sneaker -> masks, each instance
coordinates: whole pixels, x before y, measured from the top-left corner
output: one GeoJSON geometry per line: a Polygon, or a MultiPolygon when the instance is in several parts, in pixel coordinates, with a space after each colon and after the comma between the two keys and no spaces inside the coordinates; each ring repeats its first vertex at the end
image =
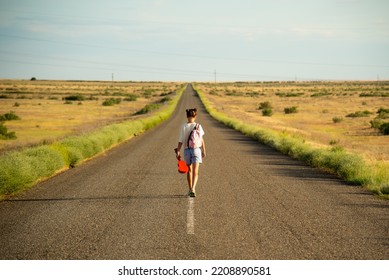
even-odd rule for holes
{"type": "Polygon", "coordinates": [[[196,196],[195,192],[190,192],[189,196],[192,197],[196,197],[196,196]]]}

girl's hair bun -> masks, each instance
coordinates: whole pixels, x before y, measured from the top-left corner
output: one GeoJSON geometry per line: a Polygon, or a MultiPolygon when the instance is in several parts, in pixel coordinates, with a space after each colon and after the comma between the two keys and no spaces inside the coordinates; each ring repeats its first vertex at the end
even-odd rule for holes
{"type": "Polygon", "coordinates": [[[187,117],[196,117],[197,115],[197,108],[192,108],[194,109],[186,109],[186,113],[187,117]]]}

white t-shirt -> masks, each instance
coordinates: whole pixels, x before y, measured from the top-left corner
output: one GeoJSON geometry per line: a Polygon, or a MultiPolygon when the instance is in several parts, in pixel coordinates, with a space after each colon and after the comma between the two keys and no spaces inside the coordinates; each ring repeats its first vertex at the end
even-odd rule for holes
{"type": "MultiPolygon", "coordinates": [[[[181,130],[180,129],[179,141],[177,142],[181,142],[185,148],[188,146],[188,140],[190,133],[195,127],[197,123],[185,123],[184,125],[183,123],[181,130]]],[[[202,124],[199,124],[199,128],[201,136],[202,138],[205,133],[201,125],[202,124]]]]}

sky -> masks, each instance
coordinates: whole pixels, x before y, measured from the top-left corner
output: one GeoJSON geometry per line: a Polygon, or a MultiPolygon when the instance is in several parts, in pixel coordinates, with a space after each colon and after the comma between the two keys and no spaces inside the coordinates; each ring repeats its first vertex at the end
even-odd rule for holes
{"type": "Polygon", "coordinates": [[[59,0],[0,0],[0,78],[74,80],[155,81],[190,81],[221,82],[225,81],[328,80],[389,80],[389,1],[385,0],[192,0],[59,0]]]}

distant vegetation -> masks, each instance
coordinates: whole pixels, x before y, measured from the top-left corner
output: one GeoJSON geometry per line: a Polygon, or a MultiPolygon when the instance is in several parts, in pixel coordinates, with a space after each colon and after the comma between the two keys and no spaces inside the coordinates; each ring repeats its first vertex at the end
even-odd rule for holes
{"type": "Polygon", "coordinates": [[[377,129],[378,129],[381,134],[385,135],[389,135],[389,109],[385,108],[380,108],[377,112],[377,116],[372,120],[370,122],[372,128],[377,129]]]}
{"type": "Polygon", "coordinates": [[[364,117],[368,117],[374,113],[371,112],[366,110],[364,111],[357,111],[353,113],[351,113],[347,115],[346,116],[346,117],[355,118],[364,117]]]}
{"type": "Polygon", "coordinates": [[[85,81],[54,81],[38,80],[34,81],[26,80],[4,80],[0,81],[0,116],[13,110],[15,114],[25,117],[16,124],[8,123],[9,115],[7,113],[4,125],[8,129],[7,133],[14,131],[18,138],[11,141],[0,140],[0,154],[13,149],[35,145],[43,142],[48,143],[73,135],[80,135],[108,124],[126,121],[148,104],[159,103],[162,98],[166,103],[181,85],[177,83],[147,82],[123,82],[85,81]]]}
{"type": "Polygon", "coordinates": [[[258,108],[258,110],[260,110],[262,111],[262,115],[265,116],[269,117],[273,115],[273,108],[272,104],[268,101],[264,101],[266,102],[261,102],[258,108]]]}
{"type": "Polygon", "coordinates": [[[285,115],[286,114],[290,114],[297,113],[298,111],[296,106],[291,106],[293,107],[288,107],[284,108],[285,115]]]}
{"type": "Polygon", "coordinates": [[[72,95],[65,97],[64,98],[65,101],[83,101],[85,100],[85,96],[84,96],[80,94],[76,95],[72,95]]]}
{"type": "Polygon", "coordinates": [[[343,121],[343,118],[341,117],[333,117],[332,121],[333,119],[333,123],[339,123],[343,121]]]}
{"type": "Polygon", "coordinates": [[[389,197],[389,142],[386,135],[389,135],[389,108],[381,107],[389,102],[389,81],[371,82],[357,82],[248,82],[211,84],[202,83],[196,84],[196,89],[205,105],[207,110],[214,118],[239,131],[290,156],[303,161],[310,165],[335,174],[347,181],[364,187],[378,194],[389,197]],[[262,115],[270,114],[273,118],[264,118],[253,113],[254,109],[262,111],[262,115]],[[246,92],[257,92],[261,94],[248,96],[246,92]],[[296,113],[298,111],[298,115],[292,118],[284,115],[296,113]]]}
{"type": "Polygon", "coordinates": [[[11,111],[11,112],[3,114],[4,115],[0,115],[0,122],[3,121],[9,121],[16,120],[20,120],[21,118],[15,114],[15,113],[11,111]]]}
{"type": "Polygon", "coordinates": [[[140,110],[135,113],[135,115],[139,115],[146,114],[154,110],[159,109],[159,107],[162,105],[158,104],[149,104],[145,106],[140,110]]]}
{"type": "Polygon", "coordinates": [[[122,100],[121,98],[108,98],[110,99],[106,99],[102,104],[104,106],[112,106],[118,104],[120,104],[122,100]]]}
{"type": "Polygon", "coordinates": [[[15,193],[31,186],[39,180],[51,176],[57,172],[64,169],[74,167],[83,161],[110,148],[114,145],[130,138],[161,123],[169,118],[173,112],[180,97],[186,87],[182,87],[177,92],[168,104],[167,104],[156,114],[151,115],[144,118],[133,119],[125,122],[108,125],[91,132],[76,136],[67,137],[61,140],[46,144],[7,153],[0,156],[0,197],[4,195],[15,193]]]}
{"type": "Polygon", "coordinates": [[[9,121],[20,120],[21,118],[13,112],[11,110],[11,112],[0,115],[0,140],[12,140],[17,139],[16,134],[15,132],[9,132],[7,127],[6,127],[4,123],[5,121],[9,121]]]}
{"type": "Polygon", "coordinates": [[[15,139],[17,138],[15,132],[8,132],[8,128],[5,126],[3,122],[0,122],[0,139],[5,140],[11,139],[15,139]]]}

